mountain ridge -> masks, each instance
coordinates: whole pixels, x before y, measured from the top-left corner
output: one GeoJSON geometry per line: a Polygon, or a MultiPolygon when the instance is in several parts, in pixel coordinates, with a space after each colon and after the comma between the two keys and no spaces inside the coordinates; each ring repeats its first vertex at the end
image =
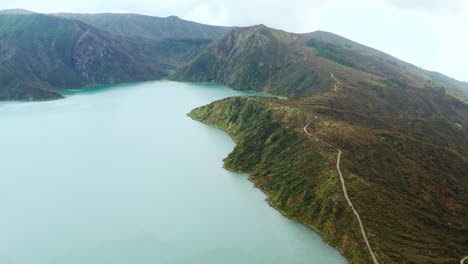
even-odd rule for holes
{"type": "MultiPolygon", "coordinates": [[[[295,38],[295,45],[284,43],[282,45],[290,45],[289,49],[301,54],[304,59],[315,57],[322,57],[328,60],[328,64],[332,61],[352,69],[356,69],[362,73],[359,74],[368,73],[376,76],[372,78],[389,78],[402,80],[408,84],[421,87],[430,86],[435,89],[439,88],[444,90],[451,95],[468,103],[468,98],[466,94],[468,84],[454,79],[438,73],[428,71],[398,59],[390,55],[347,39],[329,32],[319,31],[303,34],[290,33],[279,30],[269,28],[263,25],[255,25],[257,26],[246,27],[242,29],[235,29],[234,32],[242,32],[253,31],[258,32],[259,27],[272,32],[282,32],[291,38],[295,38]],[[316,50],[315,54],[309,50],[305,50],[306,47],[310,47],[316,50]]],[[[211,76],[197,76],[192,72],[197,72],[197,68],[192,70],[189,68],[201,61],[195,61],[191,64],[186,65],[172,78],[182,80],[208,82],[213,81],[240,89],[261,90],[263,86],[268,85],[273,81],[266,79],[256,87],[246,87],[242,88],[239,86],[245,86],[242,80],[234,80],[221,72],[215,73],[203,72],[211,76]],[[183,76],[184,70],[190,72],[187,76],[183,76]]],[[[301,64],[299,56],[288,55],[290,61],[288,63],[293,65],[296,71],[301,70],[301,64]]],[[[213,44],[199,55],[200,60],[206,59],[211,59],[207,53],[210,49],[216,49],[215,44],[213,44]]],[[[227,41],[231,41],[235,38],[232,32],[216,42],[227,41]]],[[[293,95],[296,96],[301,94],[278,93],[278,95],[289,96],[293,95]]],[[[321,79],[329,79],[323,72],[321,79]]],[[[336,71],[349,71],[349,69],[336,69],[336,71]]],[[[270,40],[281,42],[280,38],[270,40]]],[[[225,66],[234,67],[238,66],[226,64],[225,66]]],[[[216,63],[223,63],[221,60],[216,63]]],[[[373,76],[366,76],[367,79],[373,76]]],[[[314,85],[308,84],[311,88],[314,85]]],[[[281,80],[275,80],[277,83],[281,80]]],[[[310,72],[304,74],[308,75],[310,72]]]]}
{"type": "MultiPolygon", "coordinates": [[[[171,73],[180,65],[188,61],[209,44],[212,40],[202,38],[204,34],[211,34],[211,31],[204,32],[204,28],[214,28],[214,32],[228,29],[208,26],[193,23],[194,27],[202,27],[200,35],[195,34],[193,38],[185,38],[180,35],[174,39],[174,35],[162,38],[147,38],[116,35],[78,20],[20,10],[7,10],[0,13],[0,52],[0,100],[33,100],[56,99],[63,98],[56,90],[71,88],[76,88],[93,85],[144,81],[161,79],[171,73]]],[[[172,16],[170,20],[182,21],[172,16]]],[[[188,20],[182,23],[192,25],[188,20]]],[[[119,21],[120,16],[114,18],[119,21]]],[[[179,31],[186,31],[185,27],[179,31]]]]}
{"type": "Polygon", "coordinates": [[[3,9],[5,10],[0,10],[0,14],[35,14],[35,12],[29,10],[23,9],[3,9]]]}
{"type": "Polygon", "coordinates": [[[75,13],[53,13],[52,15],[64,18],[78,20],[116,35],[127,37],[135,37],[160,40],[163,39],[208,39],[213,40],[221,37],[233,28],[231,27],[216,26],[203,24],[182,19],[176,16],[160,17],[128,13],[99,13],[95,14],[75,13]]]}
{"type": "Polygon", "coordinates": [[[445,75],[439,72],[423,69],[413,64],[406,62],[391,55],[373,48],[356,42],[346,38],[338,35],[331,32],[323,31],[318,30],[318,31],[307,33],[300,34],[313,39],[314,39],[332,43],[337,44],[344,46],[350,46],[358,49],[365,52],[375,55],[384,59],[388,59],[396,63],[401,63],[407,67],[414,68],[421,71],[421,74],[424,74],[433,79],[438,80],[441,84],[458,88],[460,90],[464,91],[468,91],[468,82],[460,81],[445,75]]]}

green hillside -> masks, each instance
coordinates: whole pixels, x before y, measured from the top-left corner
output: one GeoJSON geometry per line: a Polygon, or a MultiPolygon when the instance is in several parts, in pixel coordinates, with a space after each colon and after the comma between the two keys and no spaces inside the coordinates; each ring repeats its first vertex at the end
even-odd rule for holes
{"type": "Polygon", "coordinates": [[[338,151],[327,144],[332,144],[343,151],[341,168],[347,181],[348,192],[365,225],[369,240],[380,263],[455,263],[465,255],[467,230],[465,224],[468,220],[466,193],[467,187],[468,155],[464,152],[423,142],[391,127],[375,129],[369,127],[372,123],[385,122],[395,125],[387,120],[360,116],[358,112],[343,113],[332,106],[319,105],[320,98],[314,97],[307,100],[281,100],[270,98],[249,98],[243,97],[222,100],[194,110],[189,114],[192,118],[225,129],[236,141],[237,145],[224,161],[225,167],[231,170],[251,173],[250,180],[268,195],[268,202],[286,216],[305,224],[320,233],[328,243],[338,248],[351,263],[373,263],[360,233],[357,221],[344,199],[335,165],[338,151]],[[314,137],[308,137],[302,129],[310,122],[308,128],[314,137]]]}
{"type": "Polygon", "coordinates": [[[335,166],[338,148],[343,151],[342,164],[351,198],[361,213],[371,245],[381,263],[457,263],[465,253],[467,229],[464,223],[468,222],[466,194],[468,169],[468,104],[452,96],[454,91],[466,94],[443,77],[436,78],[429,72],[380,52],[331,34],[323,32],[305,35],[292,34],[260,26],[236,30],[212,44],[196,58],[173,75],[174,80],[219,83],[243,90],[265,91],[290,98],[286,100],[270,98],[234,98],[222,100],[194,110],[190,115],[194,119],[223,128],[236,139],[237,145],[224,162],[228,169],[252,173],[250,179],[269,196],[268,202],[284,214],[309,226],[321,233],[327,242],[339,248],[352,263],[371,263],[371,259],[360,233],[358,223],[344,200],[335,166]],[[304,127],[310,122],[311,137],[304,132],[304,127]]]}
{"type": "MultiPolygon", "coordinates": [[[[347,63],[354,63],[359,66],[361,70],[386,76],[391,76],[413,82],[420,85],[429,85],[434,82],[444,87],[446,91],[456,97],[462,94],[460,92],[468,92],[468,83],[459,81],[439,73],[422,69],[416,66],[398,59],[390,55],[347,39],[329,32],[319,31],[309,33],[303,35],[311,39],[308,44],[312,46],[322,44],[321,46],[326,49],[323,44],[329,44],[328,48],[335,50],[340,49],[338,53],[342,55],[342,58],[346,57],[347,63]]],[[[462,95],[462,99],[466,102],[467,97],[462,95]]]]}
{"type": "Polygon", "coordinates": [[[334,82],[329,73],[340,75],[342,80],[349,83],[356,83],[370,80],[381,83],[398,81],[402,85],[440,90],[467,102],[466,91],[468,84],[457,81],[441,74],[428,71],[397,59],[389,55],[328,32],[319,31],[307,34],[293,34],[273,29],[261,25],[234,30],[222,39],[218,40],[201,53],[196,59],[179,70],[172,78],[178,80],[219,83],[243,90],[267,91],[274,94],[286,96],[298,96],[309,95],[334,82]]]}

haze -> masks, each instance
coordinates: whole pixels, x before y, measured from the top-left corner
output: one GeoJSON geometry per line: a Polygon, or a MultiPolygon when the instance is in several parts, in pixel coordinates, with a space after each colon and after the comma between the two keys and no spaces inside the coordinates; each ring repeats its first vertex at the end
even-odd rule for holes
{"type": "Polygon", "coordinates": [[[292,0],[288,1],[266,0],[240,0],[236,1],[222,0],[174,0],[170,1],[154,0],[104,0],[100,1],[90,0],[73,1],[45,0],[1,0],[0,9],[19,8],[45,13],[52,12],[71,12],[94,13],[105,12],[136,13],[163,17],[173,15],[189,20],[209,24],[231,26],[246,26],[256,24],[262,24],[287,31],[300,33],[321,30],[329,31],[380,50],[421,67],[443,73],[463,81],[468,81],[468,53],[465,49],[468,45],[468,2],[461,0],[410,0],[292,0]]]}

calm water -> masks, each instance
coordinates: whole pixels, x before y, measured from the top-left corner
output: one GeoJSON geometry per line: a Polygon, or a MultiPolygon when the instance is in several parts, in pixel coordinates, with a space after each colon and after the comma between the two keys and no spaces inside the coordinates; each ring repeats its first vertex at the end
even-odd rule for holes
{"type": "Polygon", "coordinates": [[[192,263],[196,264],[243,263],[308,263],[347,263],[338,251],[324,244],[319,236],[307,228],[287,219],[268,206],[263,193],[254,187],[245,174],[228,172],[222,168],[222,160],[232,149],[234,144],[227,134],[222,131],[191,120],[186,115],[191,109],[225,97],[248,94],[217,86],[159,82],[89,89],[80,92],[70,91],[66,100],[28,103],[24,102],[0,103],[0,264],[143,264],[192,263]]]}

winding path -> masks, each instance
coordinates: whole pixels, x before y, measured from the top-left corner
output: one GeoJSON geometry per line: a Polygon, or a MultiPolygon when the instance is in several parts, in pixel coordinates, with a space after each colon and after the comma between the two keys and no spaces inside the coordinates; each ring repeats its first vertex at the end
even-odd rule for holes
{"type": "MultiPolygon", "coordinates": [[[[350,206],[358,221],[363,238],[366,244],[373,261],[374,264],[379,264],[379,263],[371,247],[369,242],[360,216],[348,196],[347,189],[345,183],[344,178],[340,169],[340,160],[342,152],[341,150],[324,141],[320,139],[317,139],[324,143],[338,150],[338,153],[336,167],[340,177],[341,183],[342,188],[344,196],[349,206],[350,206]]],[[[307,130],[308,125],[312,122],[309,122],[304,128],[305,133],[309,136],[312,136],[307,130]]],[[[464,260],[468,258],[468,257],[466,257],[462,260],[461,264],[463,264],[464,260]]],[[[317,119],[317,116],[315,116],[315,119],[317,119]]],[[[332,76],[333,78],[333,73],[332,76]]]]}
{"type": "Polygon", "coordinates": [[[337,88],[338,88],[337,84],[339,85],[340,83],[335,77],[333,74],[333,73],[330,72],[332,78],[338,83],[336,84],[334,86],[334,91],[337,92],[337,88]]]}
{"type": "Polygon", "coordinates": [[[467,260],[468,258],[468,256],[464,257],[460,262],[460,264],[464,264],[465,260],[467,260]]]}

